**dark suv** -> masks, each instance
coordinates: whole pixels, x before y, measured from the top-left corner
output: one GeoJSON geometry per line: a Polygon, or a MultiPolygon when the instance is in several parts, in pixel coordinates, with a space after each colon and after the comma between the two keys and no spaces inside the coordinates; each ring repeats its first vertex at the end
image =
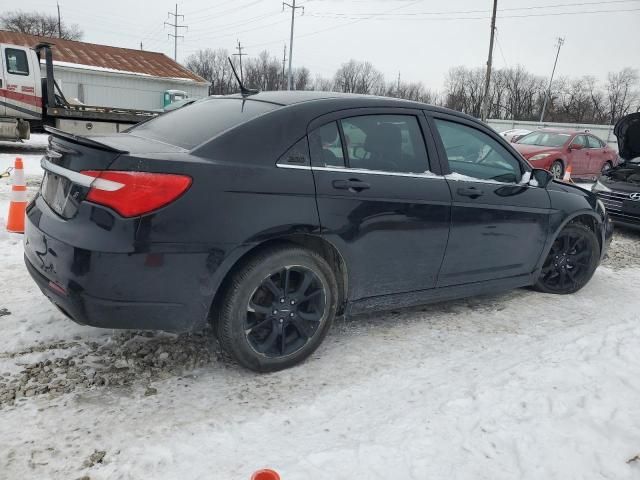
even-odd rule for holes
{"type": "Polygon", "coordinates": [[[122,134],[79,138],[53,129],[43,167],[46,173],[39,193],[29,206],[25,243],[26,265],[43,292],[68,316],[79,323],[102,327],[184,331],[202,328],[208,320],[212,321],[222,346],[244,366],[261,372],[295,365],[313,352],[324,338],[334,317],[444,300],[531,285],[547,293],[573,293],[589,282],[605,250],[612,231],[603,206],[592,193],[571,185],[554,182],[548,172],[532,169],[504,139],[479,121],[459,113],[418,103],[394,99],[315,92],[267,92],[202,100],[139,125],[122,134]]]}

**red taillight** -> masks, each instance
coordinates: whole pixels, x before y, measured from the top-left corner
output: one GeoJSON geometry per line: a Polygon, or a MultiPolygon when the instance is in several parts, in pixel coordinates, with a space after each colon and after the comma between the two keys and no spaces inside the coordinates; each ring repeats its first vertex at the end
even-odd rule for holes
{"type": "Polygon", "coordinates": [[[84,171],[80,173],[97,178],[92,183],[86,200],[111,208],[124,217],[136,217],[154,211],[174,201],[188,189],[192,181],[190,177],[182,175],[131,171],[84,171]]]}

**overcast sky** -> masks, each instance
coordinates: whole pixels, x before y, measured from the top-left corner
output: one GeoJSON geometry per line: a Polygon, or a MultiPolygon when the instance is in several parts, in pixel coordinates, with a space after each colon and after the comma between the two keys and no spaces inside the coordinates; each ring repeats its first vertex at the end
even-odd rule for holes
{"type": "MultiPolygon", "coordinates": [[[[428,88],[441,89],[448,68],[459,65],[484,66],[488,51],[492,0],[297,0],[297,5],[305,5],[296,15],[293,54],[294,66],[307,66],[314,75],[331,76],[340,65],[351,58],[371,61],[390,81],[400,73],[404,81],[422,81],[428,88]]],[[[640,69],[640,0],[499,0],[494,65],[498,68],[520,64],[536,74],[548,75],[553,65],[557,36],[566,37],[556,74],[574,76],[593,75],[604,80],[608,71],[616,71],[628,66],[640,69]]],[[[239,39],[250,57],[265,49],[282,59],[283,46],[289,42],[290,10],[282,11],[281,0],[179,0],[178,11],[185,16],[178,21],[189,29],[180,29],[185,38],[178,41],[178,60],[182,61],[191,53],[201,48],[225,48],[233,51],[239,39]]],[[[166,37],[173,30],[162,23],[170,19],[166,12],[175,10],[175,1],[109,0],[60,0],[63,21],[79,24],[84,32],[84,41],[138,49],[142,40],[145,50],[162,51],[173,58],[173,40],[166,37]]],[[[56,13],[56,2],[52,0],[21,0],[20,9],[56,13]]]]}

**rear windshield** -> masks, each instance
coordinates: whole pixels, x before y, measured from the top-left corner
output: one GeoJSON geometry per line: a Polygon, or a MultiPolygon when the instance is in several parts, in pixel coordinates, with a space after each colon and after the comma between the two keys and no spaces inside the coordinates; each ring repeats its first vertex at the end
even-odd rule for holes
{"type": "Polygon", "coordinates": [[[157,140],[187,149],[191,149],[212,138],[224,131],[275,109],[280,106],[259,101],[236,99],[224,99],[218,98],[199,101],[179,109],[165,113],[154,119],[129,129],[128,133],[137,136],[157,140]]]}

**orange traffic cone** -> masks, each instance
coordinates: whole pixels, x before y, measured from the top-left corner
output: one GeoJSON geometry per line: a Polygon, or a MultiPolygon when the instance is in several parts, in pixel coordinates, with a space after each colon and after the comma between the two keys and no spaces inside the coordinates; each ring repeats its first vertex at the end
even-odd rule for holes
{"type": "Polygon", "coordinates": [[[251,477],[251,480],[280,480],[279,474],[273,470],[269,469],[263,469],[261,470],[255,471],[251,477]]]}
{"type": "Polygon", "coordinates": [[[7,231],[17,233],[24,233],[25,218],[27,202],[27,197],[26,186],[24,178],[24,168],[22,159],[18,156],[15,161],[14,172],[7,225],[7,231]]]}
{"type": "Polygon", "coordinates": [[[565,182],[569,183],[573,183],[571,177],[572,169],[572,165],[568,165],[565,172],[562,180],[565,182]]]}

